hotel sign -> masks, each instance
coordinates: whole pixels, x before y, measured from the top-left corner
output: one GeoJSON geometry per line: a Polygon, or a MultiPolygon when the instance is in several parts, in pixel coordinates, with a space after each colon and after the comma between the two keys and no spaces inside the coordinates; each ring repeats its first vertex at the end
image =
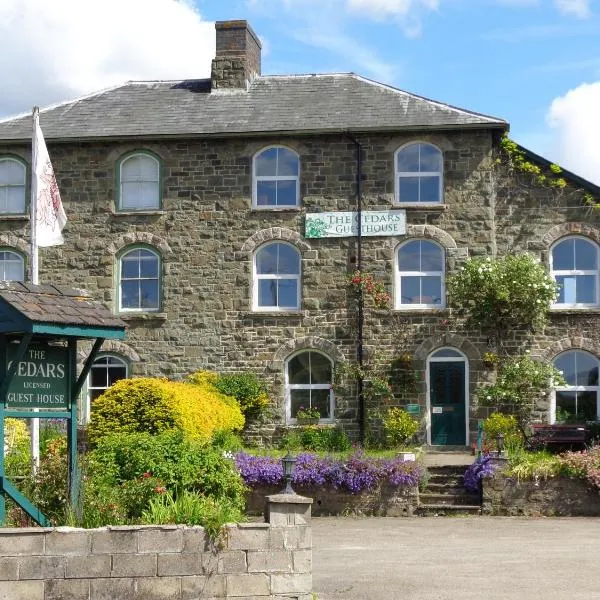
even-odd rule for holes
{"type": "MultiPolygon", "coordinates": [[[[350,237],[358,235],[358,212],[327,212],[323,213],[306,213],[305,228],[305,238],[312,238],[350,237]]],[[[391,211],[361,211],[361,236],[391,236],[404,235],[406,231],[406,214],[404,210],[395,210],[391,211]]]]}
{"type": "MultiPolygon", "coordinates": [[[[49,346],[38,344],[31,344],[28,348],[22,361],[18,363],[16,371],[11,381],[6,398],[6,407],[53,409],[69,409],[68,395],[69,391],[69,348],[49,346]]],[[[7,370],[11,366],[17,350],[17,345],[9,344],[7,350],[7,370]]]]}

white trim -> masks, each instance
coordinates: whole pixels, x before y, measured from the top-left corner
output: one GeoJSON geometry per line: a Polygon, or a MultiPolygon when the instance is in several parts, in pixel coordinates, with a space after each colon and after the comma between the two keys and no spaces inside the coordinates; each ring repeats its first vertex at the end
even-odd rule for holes
{"type": "Polygon", "coordinates": [[[334,416],[335,404],[335,396],[332,386],[333,382],[334,362],[328,355],[321,351],[311,348],[305,348],[295,352],[287,357],[284,363],[284,388],[285,410],[285,423],[293,425],[297,424],[297,419],[291,417],[291,397],[290,390],[297,389],[329,389],[329,406],[330,418],[320,418],[318,423],[333,423],[335,420],[334,416]],[[306,352],[319,354],[327,359],[331,366],[331,373],[332,381],[328,384],[289,384],[289,362],[295,357],[306,352]]]}
{"type": "Polygon", "coordinates": [[[431,412],[430,389],[430,364],[433,362],[461,362],[465,364],[464,398],[465,420],[465,445],[469,444],[469,420],[470,414],[469,391],[469,361],[465,354],[456,348],[449,346],[445,346],[436,349],[429,354],[426,361],[426,422],[427,444],[431,446],[431,412]],[[434,357],[437,352],[448,349],[458,352],[461,356],[451,357],[434,357]]]}
{"type": "Polygon", "coordinates": [[[252,158],[252,208],[258,210],[267,210],[292,208],[300,206],[300,182],[301,164],[299,155],[295,150],[287,146],[279,144],[275,144],[264,147],[257,151],[252,158]],[[273,148],[278,149],[282,148],[294,154],[297,160],[298,168],[298,175],[267,175],[256,176],[256,159],[266,151],[273,148]],[[257,187],[258,181],[295,181],[296,185],[296,199],[295,204],[291,205],[285,204],[281,205],[277,204],[271,205],[259,205],[257,202],[257,187]]]}
{"type": "Polygon", "coordinates": [[[117,295],[117,302],[118,312],[123,313],[156,312],[160,311],[162,300],[162,258],[159,252],[153,248],[143,245],[135,244],[126,248],[118,255],[116,275],[117,283],[116,287],[117,295]],[[152,277],[126,278],[127,281],[157,280],[158,290],[157,306],[152,308],[145,307],[131,308],[122,306],[122,279],[121,274],[123,258],[137,250],[146,250],[155,256],[158,262],[157,277],[152,277]]]}
{"type": "MultiPolygon", "coordinates": [[[[395,189],[394,198],[394,205],[399,206],[410,204],[414,204],[418,206],[439,206],[444,204],[444,153],[438,146],[430,142],[422,140],[414,140],[398,147],[394,153],[394,185],[395,189]],[[398,154],[412,145],[424,145],[432,147],[439,152],[441,161],[441,171],[430,172],[420,171],[398,171],[398,154]],[[414,199],[403,201],[400,198],[400,179],[410,177],[414,178],[435,177],[439,177],[439,186],[438,190],[439,200],[432,202],[422,202],[414,199]]],[[[419,164],[420,162],[420,148],[419,150],[419,164]]]]}
{"type": "MultiPolygon", "coordinates": [[[[93,387],[90,385],[91,381],[92,371],[98,360],[108,358],[113,358],[121,362],[126,372],[125,378],[130,378],[130,364],[128,360],[121,355],[109,352],[100,352],[97,356],[85,381],[85,387],[83,391],[82,413],[80,416],[81,423],[85,424],[89,423],[91,415],[91,390],[108,389],[108,388],[93,387]]],[[[110,365],[106,365],[107,369],[110,365]]]]}
{"type": "Polygon", "coordinates": [[[263,244],[256,249],[252,256],[252,310],[256,312],[282,312],[299,311],[301,304],[302,266],[302,258],[299,249],[294,245],[282,240],[272,240],[263,244]],[[296,252],[298,259],[298,274],[269,274],[259,275],[257,272],[256,260],[259,253],[267,247],[275,244],[279,244],[289,246],[296,252]],[[292,307],[288,306],[282,307],[278,305],[274,306],[259,306],[258,300],[259,280],[294,280],[297,282],[296,291],[296,305],[292,307]]]}
{"type": "Polygon", "coordinates": [[[600,307],[600,248],[596,242],[584,236],[576,235],[564,237],[558,240],[551,246],[549,254],[549,268],[551,277],[556,283],[556,278],[560,276],[594,276],[595,280],[595,295],[596,301],[593,303],[564,303],[554,302],[550,308],[555,309],[586,308],[600,307]],[[556,247],[565,242],[578,239],[581,239],[593,246],[596,252],[596,257],[597,269],[579,270],[575,269],[571,270],[553,270],[553,254],[556,247]]]}
{"type": "Polygon", "coordinates": [[[397,245],[394,250],[394,275],[395,279],[394,286],[394,309],[399,310],[441,309],[446,307],[446,284],[445,280],[446,264],[446,249],[434,240],[423,238],[410,238],[397,245]],[[399,271],[399,250],[408,244],[415,242],[427,242],[439,248],[441,252],[442,271],[399,271]],[[402,292],[401,277],[417,277],[421,278],[426,276],[433,277],[439,277],[441,285],[440,294],[441,294],[440,303],[402,303],[402,292]]]}

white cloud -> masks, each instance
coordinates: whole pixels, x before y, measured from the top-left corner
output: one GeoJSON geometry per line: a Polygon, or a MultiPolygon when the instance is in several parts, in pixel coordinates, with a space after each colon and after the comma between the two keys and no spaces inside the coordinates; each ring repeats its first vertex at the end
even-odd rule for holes
{"type": "Polygon", "coordinates": [[[95,3],[80,0],[0,0],[0,38],[4,51],[0,52],[0,79],[4,93],[0,95],[0,116],[29,110],[34,104],[43,105],[111,86],[130,79],[202,78],[210,74],[210,62],[214,54],[214,24],[204,21],[191,5],[184,1],[164,0],[105,0],[95,3]]]}
{"type": "Polygon", "coordinates": [[[347,0],[347,6],[351,11],[364,12],[371,16],[372,18],[381,19],[391,16],[406,16],[412,10],[420,8],[425,8],[431,10],[437,9],[439,5],[439,0],[347,0]]]}
{"type": "Polygon", "coordinates": [[[590,0],[553,0],[556,7],[561,13],[574,16],[580,18],[585,18],[590,16],[591,14],[590,0]]]}
{"type": "Polygon", "coordinates": [[[600,185],[600,146],[598,142],[600,135],[600,80],[594,83],[581,85],[553,101],[548,112],[547,118],[554,134],[553,155],[557,156],[559,164],[579,175],[595,183],[600,185]]]}

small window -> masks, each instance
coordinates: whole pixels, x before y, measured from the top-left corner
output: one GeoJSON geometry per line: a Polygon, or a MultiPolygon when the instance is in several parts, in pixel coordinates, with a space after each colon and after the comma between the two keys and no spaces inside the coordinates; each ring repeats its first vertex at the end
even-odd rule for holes
{"type": "Polygon", "coordinates": [[[579,237],[572,237],[561,240],[553,246],[551,254],[551,272],[560,289],[554,307],[575,307],[598,306],[599,267],[598,246],[593,242],[587,239],[579,237]]]}
{"type": "Polygon", "coordinates": [[[254,157],[253,166],[254,171],[253,182],[253,205],[258,208],[291,207],[299,206],[299,159],[296,153],[284,147],[270,147],[262,151],[254,157]]]}
{"type": "Polygon", "coordinates": [[[301,261],[299,251],[290,244],[277,242],[261,246],[254,256],[254,297],[253,306],[255,310],[294,310],[300,308],[300,277],[301,261]]]}
{"type": "Polygon", "coordinates": [[[25,279],[24,259],[21,255],[13,251],[6,249],[0,249],[0,279],[6,281],[24,281],[25,279]]]}
{"type": "Polygon", "coordinates": [[[583,423],[587,421],[595,421],[600,419],[599,401],[599,393],[600,389],[598,380],[599,362],[595,356],[583,351],[577,350],[562,353],[554,359],[554,367],[562,372],[566,385],[554,389],[554,413],[550,419],[557,423],[583,423]]]}
{"type": "Polygon", "coordinates": [[[161,263],[159,255],[154,251],[147,248],[135,248],[122,254],[119,260],[119,309],[123,311],[158,311],[160,306],[160,279],[161,263]]]}
{"type": "Polygon", "coordinates": [[[332,388],[332,381],[333,365],[331,360],[325,355],[313,350],[300,352],[289,359],[286,365],[286,375],[287,416],[288,421],[295,422],[298,411],[302,408],[306,409],[313,408],[319,411],[321,420],[332,421],[334,412],[334,396],[332,388]]]}
{"type": "Polygon", "coordinates": [[[396,308],[438,308],[443,307],[445,294],[444,285],[444,250],[434,242],[424,240],[411,240],[401,245],[397,251],[396,308]]]}
{"type": "Polygon", "coordinates": [[[85,396],[85,404],[83,410],[82,421],[85,423],[89,422],[91,405],[96,398],[97,398],[116,382],[129,376],[129,367],[128,362],[119,356],[106,354],[100,356],[94,361],[87,379],[87,396],[85,396]]]}
{"type": "Polygon", "coordinates": [[[121,160],[119,167],[119,209],[124,210],[158,210],[161,204],[160,189],[160,161],[154,156],[147,153],[135,153],[121,160]]]}
{"type": "Polygon", "coordinates": [[[396,153],[396,198],[398,203],[413,203],[434,204],[442,202],[443,176],[443,157],[441,151],[433,145],[425,143],[413,143],[399,149],[396,153]]]}
{"type": "Polygon", "coordinates": [[[26,167],[24,163],[16,159],[10,158],[0,158],[0,214],[26,214],[26,167]]]}

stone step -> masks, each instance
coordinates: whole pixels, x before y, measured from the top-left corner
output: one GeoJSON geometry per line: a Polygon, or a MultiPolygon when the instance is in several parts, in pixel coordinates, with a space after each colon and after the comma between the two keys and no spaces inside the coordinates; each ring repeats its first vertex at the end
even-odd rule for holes
{"type": "Polygon", "coordinates": [[[477,505],[452,505],[430,504],[420,504],[416,510],[416,515],[421,516],[456,516],[477,515],[481,515],[481,506],[477,505]]]}
{"type": "Polygon", "coordinates": [[[430,483],[444,484],[457,485],[462,485],[463,479],[463,474],[444,475],[440,474],[430,474],[428,481],[430,483]]]}
{"type": "Polygon", "coordinates": [[[419,494],[419,502],[424,504],[443,505],[474,505],[479,503],[479,495],[471,494],[465,492],[454,494],[446,494],[423,492],[419,494]]]}
{"type": "Polygon", "coordinates": [[[466,491],[461,481],[458,485],[453,484],[439,483],[433,483],[429,482],[426,487],[424,491],[426,493],[453,494],[452,495],[460,494],[464,494],[466,491]]]}
{"type": "Polygon", "coordinates": [[[433,467],[428,467],[427,470],[431,476],[448,476],[463,475],[467,468],[467,466],[463,465],[449,465],[445,466],[433,467]]]}

